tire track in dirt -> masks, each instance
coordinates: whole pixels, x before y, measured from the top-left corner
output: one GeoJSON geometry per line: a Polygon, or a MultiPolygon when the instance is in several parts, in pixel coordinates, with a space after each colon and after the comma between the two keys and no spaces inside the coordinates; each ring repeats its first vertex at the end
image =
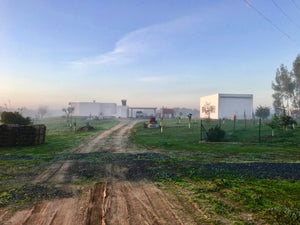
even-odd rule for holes
{"type": "MultiPolygon", "coordinates": [[[[18,211],[3,223],[4,225],[24,224],[22,225],[37,224],[74,225],[78,224],[87,225],[124,225],[161,224],[183,225],[204,224],[200,221],[203,216],[196,210],[192,212],[185,209],[183,202],[179,201],[176,197],[164,192],[158,188],[152,183],[145,181],[132,182],[126,181],[125,176],[128,167],[124,166],[120,166],[112,163],[106,165],[104,174],[106,177],[104,183],[98,183],[88,190],[84,190],[82,195],[72,198],[56,199],[52,201],[46,201],[27,210],[18,211]]],[[[93,139],[77,148],[72,152],[83,153],[87,153],[95,151],[108,151],[114,153],[134,153],[146,151],[130,144],[128,138],[129,133],[131,129],[138,121],[134,120],[128,121],[123,121],[108,131],[104,132],[93,139]]],[[[49,167],[46,171],[36,178],[34,182],[39,183],[47,182],[65,187],[71,182],[72,175],[68,169],[73,161],[68,161],[55,163],[49,167]]]]}
{"type": "MultiPolygon", "coordinates": [[[[54,163],[47,169],[41,174],[34,179],[33,183],[55,183],[53,184],[65,183],[70,182],[71,176],[68,176],[67,172],[72,163],[72,161],[68,160],[70,161],[56,162],[54,163]]],[[[102,140],[106,138],[113,133],[125,126],[126,126],[126,122],[122,121],[121,123],[110,129],[101,133],[89,141],[82,144],[78,147],[71,151],[71,152],[78,153],[87,153],[92,152],[95,148],[96,145],[102,140]]]]}

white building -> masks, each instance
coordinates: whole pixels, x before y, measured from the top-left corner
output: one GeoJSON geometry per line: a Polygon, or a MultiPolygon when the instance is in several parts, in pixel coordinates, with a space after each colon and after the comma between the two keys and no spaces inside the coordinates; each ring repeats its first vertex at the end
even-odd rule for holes
{"type": "Polygon", "coordinates": [[[123,118],[127,118],[128,116],[128,106],[126,106],[126,100],[122,100],[122,105],[118,107],[116,103],[99,103],[95,101],[91,102],[70,102],[69,105],[74,108],[73,116],[77,116],[86,117],[92,116],[90,117],[109,118],[114,117],[123,118]]]}
{"type": "Polygon", "coordinates": [[[103,117],[105,118],[114,116],[117,112],[117,104],[113,103],[98,103],[95,101],[91,102],[70,102],[69,105],[74,108],[73,116],[90,116],[95,117],[95,116],[99,117],[103,117]]]}
{"type": "Polygon", "coordinates": [[[251,119],[253,110],[253,94],[218,94],[220,93],[212,95],[203,97],[200,98],[200,118],[223,119],[232,119],[232,116],[235,115],[237,119],[244,119],[246,116],[246,119],[251,119]]]}

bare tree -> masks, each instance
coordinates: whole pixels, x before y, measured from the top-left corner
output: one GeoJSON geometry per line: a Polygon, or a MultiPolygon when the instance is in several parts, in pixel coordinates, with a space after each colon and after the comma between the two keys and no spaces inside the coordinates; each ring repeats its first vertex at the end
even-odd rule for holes
{"type": "Polygon", "coordinates": [[[210,115],[212,110],[212,107],[210,102],[206,102],[203,106],[202,108],[202,112],[204,112],[208,119],[210,119],[210,115]]]}
{"type": "Polygon", "coordinates": [[[43,119],[43,117],[47,114],[48,110],[48,107],[46,106],[39,106],[38,111],[38,117],[39,119],[43,119]]]}
{"type": "Polygon", "coordinates": [[[65,112],[66,116],[66,119],[69,124],[70,128],[71,127],[73,126],[72,119],[72,115],[74,111],[74,107],[66,107],[68,108],[63,108],[62,111],[65,112]]]}

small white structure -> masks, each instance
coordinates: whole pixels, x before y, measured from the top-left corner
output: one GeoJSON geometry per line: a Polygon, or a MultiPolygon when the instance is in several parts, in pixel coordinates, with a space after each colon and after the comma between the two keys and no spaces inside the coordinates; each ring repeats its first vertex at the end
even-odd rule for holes
{"type": "Polygon", "coordinates": [[[121,118],[128,118],[129,112],[129,110],[127,104],[127,100],[123,99],[122,101],[121,99],[122,104],[121,106],[117,106],[117,113],[116,117],[121,118]]]}
{"type": "Polygon", "coordinates": [[[237,119],[251,119],[253,110],[253,94],[222,94],[218,93],[213,95],[202,97],[200,99],[200,118],[223,119],[232,119],[232,116],[235,115],[237,119]]]}

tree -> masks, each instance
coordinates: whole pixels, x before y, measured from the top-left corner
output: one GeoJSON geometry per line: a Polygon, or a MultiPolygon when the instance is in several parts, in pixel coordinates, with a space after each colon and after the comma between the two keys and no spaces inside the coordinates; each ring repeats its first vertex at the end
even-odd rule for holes
{"type": "Polygon", "coordinates": [[[44,119],[42,118],[47,114],[48,110],[48,107],[46,106],[39,106],[38,111],[38,116],[40,119],[44,119]]]}
{"type": "Polygon", "coordinates": [[[27,125],[31,124],[31,119],[28,117],[24,117],[18,112],[9,112],[5,111],[1,113],[1,122],[5,124],[14,124],[23,125],[27,125]]]}
{"type": "Polygon", "coordinates": [[[68,108],[63,108],[62,111],[65,112],[66,116],[66,119],[70,126],[71,127],[73,126],[72,121],[72,115],[74,111],[74,107],[66,107],[68,108]]]}
{"type": "Polygon", "coordinates": [[[295,84],[292,73],[288,71],[287,67],[282,64],[281,65],[279,69],[277,69],[276,73],[275,82],[272,82],[272,89],[274,90],[273,99],[274,99],[273,104],[274,107],[277,112],[281,111],[282,108],[289,108],[292,104],[292,98],[294,94],[295,86],[295,84]]]}
{"type": "Polygon", "coordinates": [[[208,119],[210,119],[210,115],[213,109],[213,105],[212,107],[210,102],[206,102],[203,106],[202,109],[202,113],[203,111],[206,115],[208,119]]]}
{"type": "Polygon", "coordinates": [[[274,90],[273,97],[273,105],[275,109],[276,113],[282,113],[283,109],[287,109],[291,114],[300,117],[300,55],[298,55],[293,63],[293,69],[289,72],[287,68],[282,64],[276,73],[275,82],[272,82],[272,89],[274,90]]]}
{"type": "Polygon", "coordinates": [[[256,109],[256,110],[255,114],[257,118],[258,117],[264,120],[265,119],[270,115],[270,108],[265,106],[260,106],[262,105],[258,106],[256,109]]]}
{"type": "Polygon", "coordinates": [[[285,109],[280,117],[280,122],[282,127],[286,129],[290,127],[290,128],[297,124],[296,122],[291,116],[287,115],[285,109]]]}
{"type": "Polygon", "coordinates": [[[296,112],[299,118],[300,110],[300,76],[300,53],[296,58],[294,62],[293,63],[293,68],[292,75],[295,81],[295,92],[293,102],[293,106],[298,109],[296,109],[296,112]]]}

